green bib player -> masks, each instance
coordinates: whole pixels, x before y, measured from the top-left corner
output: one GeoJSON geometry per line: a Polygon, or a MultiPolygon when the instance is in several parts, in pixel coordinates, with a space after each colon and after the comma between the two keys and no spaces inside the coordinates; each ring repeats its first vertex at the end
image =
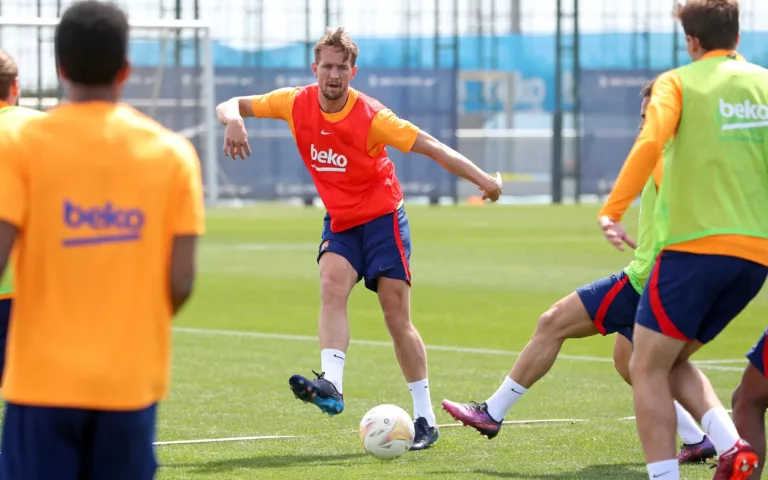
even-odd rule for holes
{"type": "MultiPolygon", "coordinates": [[[[649,175],[642,194],[639,227],[640,241],[633,261],[623,271],[581,287],[557,303],[539,319],[535,333],[516,361],[510,373],[496,393],[485,402],[464,404],[443,400],[443,408],[456,419],[474,428],[489,438],[495,437],[500,430],[504,417],[519,398],[551,369],[565,339],[617,333],[614,348],[614,360],[617,371],[630,385],[629,362],[632,351],[632,335],[637,306],[647,279],[651,271],[655,251],[653,218],[659,180],[649,175]]],[[[715,455],[712,444],[687,411],[678,405],[677,418],[678,431],[683,441],[683,446],[678,456],[680,462],[702,462],[715,455]]],[[[642,90],[641,116],[644,120],[651,92],[651,81],[642,90]]]]}
{"type": "Polygon", "coordinates": [[[637,196],[665,146],[672,139],[654,212],[656,261],[637,309],[631,372],[637,425],[650,478],[680,479],[679,465],[674,456],[674,397],[702,424],[719,457],[714,480],[747,480],[759,465],[757,451],[742,438],[706,376],[688,358],[703,345],[712,341],[759,294],[768,274],[768,85],[768,70],[741,59],[735,51],[740,39],[738,0],[690,0],[677,6],[692,63],[661,75],[656,81],[643,128],[599,217],[606,238],[618,247],[629,239],[619,222],[633,196],[637,196]]]}
{"type": "MultiPolygon", "coordinates": [[[[38,111],[17,106],[20,93],[18,77],[18,68],[13,58],[6,52],[0,49],[0,135],[12,129],[20,128],[26,119],[44,114],[38,111]]],[[[11,311],[13,291],[12,276],[11,268],[6,268],[6,272],[0,282],[0,381],[5,361],[5,354],[7,334],[11,311]]],[[[0,162],[4,161],[0,157],[0,162]]]]}

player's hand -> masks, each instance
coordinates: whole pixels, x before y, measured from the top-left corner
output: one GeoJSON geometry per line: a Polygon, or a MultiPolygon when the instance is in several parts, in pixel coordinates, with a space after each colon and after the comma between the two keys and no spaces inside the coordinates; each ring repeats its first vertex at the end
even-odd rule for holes
{"type": "Polygon", "coordinates": [[[491,183],[488,185],[479,187],[479,188],[483,194],[482,197],[483,200],[489,199],[491,202],[495,202],[499,199],[502,194],[503,188],[503,184],[501,176],[499,172],[497,172],[495,177],[491,177],[491,183]]]}
{"type": "Polygon", "coordinates": [[[251,155],[251,150],[248,141],[248,135],[242,118],[228,122],[225,132],[223,150],[225,155],[235,159],[239,156],[242,160],[251,155]]]}
{"type": "Polygon", "coordinates": [[[600,227],[603,231],[605,238],[616,248],[621,251],[625,251],[624,244],[628,245],[630,248],[635,249],[637,246],[634,240],[629,237],[626,231],[620,223],[616,222],[609,217],[603,215],[599,220],[600,227]]]}

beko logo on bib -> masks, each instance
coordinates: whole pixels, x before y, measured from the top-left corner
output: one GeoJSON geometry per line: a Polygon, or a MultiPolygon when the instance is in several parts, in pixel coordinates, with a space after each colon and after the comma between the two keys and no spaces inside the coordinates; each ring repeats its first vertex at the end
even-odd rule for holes
{"type": "Polygon", "coordinates": [[[310,151],[310,157],[312,161],[312,168],[320,172],[345,172],[348,160],[344,155],[333,151],[333,149],[323,150],[318,150],[314,144],[311,144],[310,151]]]}
{"type": "Polygon", "coordinates": [[[723,99],[719,99],[719,114],[721,118],[730,120],[733,119],[743,120],[739,122],[722,124],[722,130],[733,130],[759,128],[768,126],[768,105],[754,103],[749,100],[734,104],[728,103],[723,99]]]}
{"type": "Polygon", "coordinates": [[[63,205],[63,222],[68,231],[72,231],[72,235],[62,240],[63,246],[82,246],[109,243],[138,241],[141,237],[141,232],[145,222],[145,215],[143,211],[137,208],[128,208],[118,207],[109,201],[102,205],[85,207],[66,199],[63,205]]]}

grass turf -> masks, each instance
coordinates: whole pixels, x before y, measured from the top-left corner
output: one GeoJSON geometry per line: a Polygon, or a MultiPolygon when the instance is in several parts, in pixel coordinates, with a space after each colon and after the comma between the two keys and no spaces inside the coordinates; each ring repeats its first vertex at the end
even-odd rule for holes
{"type": "MultiPolygon", "coordinates": [[[[613,339],[600,337],[566,342],[563,354],[580,358],[559,359],[553,370],[516,405],[507,420],[544,419],[575,419],[583,421],[505,426],[497,438],[490,442],[468,428],[443,428],[439,444],[426,452],[413,452],[386,464],[363,453],[356,431],[363,413],[379,403],[395,403],[411,412],[411,399],[397,365],[375,296],[359,285],[351,297],[349,309],[353,339],[374,341],[355,343],[349,349],[344,382],[346,409],[339,417],[322,416],[316,408],[294,400],[286,382],[290,375],[319,369],[319,348],[315,337],[319,299],[315,260],[323,212],[315,209],[263,205],[242,209],[209,210],[209,232],[201,247],[200,275],[195,296],[176,323],[172,396],[160,408],[158,441],[285,435],[293,438],[158,446],[161,479],[377,478],[646,479],[644,463],[633,421],[618,420],[633,415],[630,390],[615,373],[610,358],[613,339]]],[[[440,399],[482,400],[493,393],[532,333],[538,316],[558,299],[583,284],[623,269],[632,254],[615,252],[603,239],[596,224],[595,206],[457,207],[408,207],[412,233],[412,317],[428,346],[461,347],[432,349],[429,354],[431,389],[439,423],[454,423],[439,407],[440,399]]],[[[698,360],[733,360],[705,370],[727,406],[744,364],[743,355],[762,333],[768,313],[768,296],[765,291],[719,339],[696,355],[698,360]]],[[[702,465],[683,467],[683,479],[711,479],[713,471],[702,465]]]]}

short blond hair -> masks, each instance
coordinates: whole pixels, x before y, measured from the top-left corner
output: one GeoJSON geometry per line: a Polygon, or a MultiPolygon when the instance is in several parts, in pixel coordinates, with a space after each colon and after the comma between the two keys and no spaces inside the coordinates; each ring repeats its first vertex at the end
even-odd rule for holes
{"type": "Polygon", "coordinates": [[[19,74],[17,65],[14,59],[4,50],[0,48],[0,99],[7,99],[10,95],[11,87],[12,87],[19,74]]]}
{"type": "Polygon", "coordinates": [[[328,26],[326,34],[316,43],[313,49],[316,63],[319,59],[319,55],[322,49],[327,47],[341,50],[344,54],[344,61],[349,60],[352,66],[355,66],[359,51],[357,44],[348,35],[342,26],[334,30],[328,26]]]}

